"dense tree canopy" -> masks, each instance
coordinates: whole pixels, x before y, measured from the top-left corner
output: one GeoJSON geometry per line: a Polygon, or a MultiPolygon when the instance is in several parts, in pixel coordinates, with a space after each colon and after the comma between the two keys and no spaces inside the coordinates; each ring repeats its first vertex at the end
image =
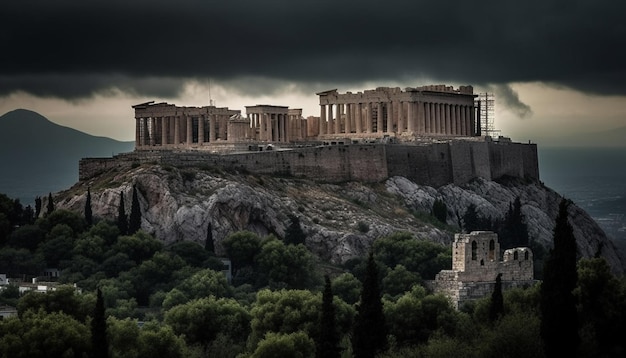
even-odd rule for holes
{"type": "Polygon", "coordinates": [[[332,356],[319,343],[322,337],[336,329],[337,336],[329,346],[338,348],[344,356],[366,356],[378,348],[358,348],[387,339],[389,351],[380,350],[380,357],[503,357],[544,357],[541,332],[564,304],[574,304],[553,329],[579,335],[581,356],[624,356],[623,337],[626,306],[626,280],[613,274],[605,260],[598,258],[576,261],[576,247],[564,215],[560,215],[555,228],[555,244],[546,266],[546,280],[539,286],[503,290],[499,318],[491,322],[489,316],[492,299],[488,297],[474,301],[455,311],[446,297],[433,294],[422,285],[441,269],[450,268],[451,248],[415,238],[408,233],[397,233],[376,239],[371,247],[372,256],[355,258],[340,266],[321,260],[304,246],[270,236],[262,238],[251,232],[234,233],[221,242],[214,241],[232,259],[236,273],[230,284],[221,271],[222,264],[205,245],[184,241],[165,246],[158,238],[140,230],[133,234],[121,233],[116,222],[99,219],[89,227],[83,214],[58,209],[37,220],[16,202],[0,195],[0,234],[7,233],[0,243],[0,272],[12,278],[39,276],[44,268],[56,266],[61,272],[58,282],[70,284],[45,293],[21,293],[17,285],[9,285],[0,291],[0,302],[18,307],[18,316],[0,320],[0,356],[90,356],[101,333],[105,329],[111,357],[258,357],[283,355],[314,356],[332,356]],[[320,285],[322,273],[329,275],[325,286],[320,285]],[[381,317],[371,313],[381,308],[381,317]],[[384,339],[375,335],[385,331],[384,339]],[[366,330],[376,326],[376,333],[366,330]],[[100,312],[93,311],[101,303],[100,312]],[[334,309],[335,324],[331,323],[334,309]]]}

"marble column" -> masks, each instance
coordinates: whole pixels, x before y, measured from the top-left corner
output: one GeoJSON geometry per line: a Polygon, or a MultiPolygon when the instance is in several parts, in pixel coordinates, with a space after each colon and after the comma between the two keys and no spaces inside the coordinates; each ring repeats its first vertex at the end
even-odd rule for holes
{"type": "Polygon", "coordinates": [[[367,112],[365,116],[365,133],[372,133],[374,121],[374,114],[372,113],[373,109],[372,102],[367,102],[366,110],[367,112]]]}
{"type": "Polygon", "coordinates": [[[327,134],[333,134],[334,130],[334,124],[333,119],[334,117],[333,104],[329,104],[328,107],[328,115],[326,127],[327,131],[327,134]]]}
{"type": "Polygon", "coordinates": [[[425,116],[424,103],[418,101],[417,104],[417,132],[422,135],[425,131],[425,116]]]}
{"type": "Polygon", "coordinates": [[[382,102],[377,102],[377,133],[382,133],[383,131],[383,109],[382,102]]]}
{"type": "Polygon", "coordinates": [[[141,147],[141,134],[140,136],[141,127],[140,118],[136,117],[138,118],[135,118],[136,122],[136,129],[135,144],[135,148],[138,148],[140,145],[141,147]]]}
{"type": "Polygon", "coordinates": [[[361,103],[357,103],[355,104],[356,108],[356,112],[355,121],[356,133],[362,133],[362,107],[361,103]]]}
{"type": "Polygon", "coordinates": [[[278,118],[279,115],[278,114],[274,114],[274,118],[272,120],[273,127],[272,136],[272,141],[276,142],[277,141],[279,140],[278,118]]]}
{"type": "Polygon", "coordinates": [[[167,117],[166,116],[162,116],[164,117],[161,117],[161,145],[164,146],[168,144],[168,133],[167,129],[168,129],[167,117]]]}
{"type": "Polygon", "coordinates": [[[215,142],[216,140],[216,128],[217,114],[214,114],[209,116],[208,121],[209,119],[209,142],[215,142]]]}
{"type": "Polygon", "coordinates": [[[481,125],[480,120],[480,116],[478,117],[478,121],[474,115],[474,107],[472,106],[467,106],[467,112],[469,112],[469,116],[467,114],[468,120],[468,127],[467,135],[469,136],[482,135],[481,129],[480,126],[481,125]]]}
{"type": "Polygon", "coordinates": [[[191,145],[193,142],[193,128],[192,116],[190,115],[186,115],[186,143],[187,145],[191,145]]]}
{"type": "Polygon", "coordinates": [[[431,128],[430,123],[431,112],[430,109],[430,103],[424,103],[424,124],[425,130],[424,128],[425,133],[430,133],[431,128]]]}
{"type": "Polygon", "coordinates": [[[341,134],[341,126],[343,114],[343,104],[337,104],[336,115],[336,117],[334,125],[334,133],[337,134],[341,134]]]}
{"type": "Polygon", "coordinates": [[[415,128],[414,124],[415,124],[413,119],[415,110],[414,106],[414,102],[408,100],[407,105],[407,131],[410,133],[415,133],[415,128]]]}
{"type": "Polygon", "coordinates": [[[401,101],[399,102],[398,103],[398,128],[396,128],[396,130],[399,134],[404,133],[406,125],[405,124],[404,107],[406,102],[401,101]]]}
{"type": "Polygon", "coordinates": [[[204,141],[204,117],[201,115],[199,115],[198,120],[198,141],[199,145],[203,145],[204,141]]]}
{"type": "Polygon", "coordinates": [[[443,131],[444,134],[448,135],[452,134],[452,131],[450,130],[452,119],[451,121],[450,109],[451,109],[449,104],[444,104],[444,111],[446,118],[445,127],[443,131]]]}
{"type": "Polygon", "coordinates": [[[326,106],[324,105],[320,105],[320,112],[319,131],[319,135],[321,135],[325,134],[325,125],[324,125],[326,121],[326,106]]]}
{"type": "Polygon", "coordinates": [[[346,106],[346,118],[345,133],[348,134],[352,133],[352,105],[351,103],[347,103],[346,106]]]}

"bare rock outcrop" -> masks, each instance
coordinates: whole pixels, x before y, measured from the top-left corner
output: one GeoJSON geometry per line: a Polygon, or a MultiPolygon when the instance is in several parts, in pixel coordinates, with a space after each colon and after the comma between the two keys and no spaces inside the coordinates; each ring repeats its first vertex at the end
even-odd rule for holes
{"type": "MultiPolygon", "coordinates": [[[[142,229],[151,233],[166,243],[189,240],[204,244],[209,236],[213,238],[217,252],[222,253],[221,241],[235,231],[248,230],[263,236],[272,234],[282,238],[289,223],[289,214],[298,216],[307,238],[307,246],[324,260],[339,264],[353,257],[365,255],[374,239],[400,231],[410,232],[417,238],[446,244],[451,242],[454,233],[460,231],[458,218],[462,217],[469,205],[473,203],[481,214],[495,219],[502,217],[516,197],[520,196],[531,237],[550,248],[552,237],[552,231],[561,195],[538,183],[514,183],[504,184],[478,179],[464,186],[448,185],[438,188],[421,186],[403,177],[392,177],[382,183],[368,184],[353,182],[338,184],[322,184],[302,179],[250,175],[243,173],[228,173],[199,169],[181,169],[151,165],[142,165],[123,173],[109,173],[78,184],[57,196],[57,206],[79,211],[83,211],[88,185],[91,189],[93,214],[98,217],[115,220],[118,213],[120,193],[124,193],[126,211],[130,209],[133,185],[137,187],[142,211],[142,229]],[[448,209],[448,225],[434,225],[423,217],[427,217],[436,198],[444,199],[448,209]]],[[[613,244],[593,220],[581,208],[571,205],[570,218],[582,256],[589,257],[599,252],[606,258],[616,272],[624,272],[624,266],[613,244]]]]}

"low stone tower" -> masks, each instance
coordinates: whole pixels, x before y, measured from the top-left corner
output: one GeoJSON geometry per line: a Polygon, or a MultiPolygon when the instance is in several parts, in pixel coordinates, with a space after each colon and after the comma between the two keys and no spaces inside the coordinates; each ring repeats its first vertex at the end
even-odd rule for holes
{"type": "Polygon", "coordinates": [[[502,262],[499,257],[500,247],[497,234],[489,231],[475,231],[468,234],[456,234],[453,244],[452,270],[443,270],[436,275],[433,285],[435,293],[442,293],[448,296],[457,309],[465,302],[487,296],[493,292],[497,275],[502,274],[502,290],[514,287],[526,287],[534,284],[533,273],[533,257],[532,252],[527,246],[505,250],[502,262]]]}

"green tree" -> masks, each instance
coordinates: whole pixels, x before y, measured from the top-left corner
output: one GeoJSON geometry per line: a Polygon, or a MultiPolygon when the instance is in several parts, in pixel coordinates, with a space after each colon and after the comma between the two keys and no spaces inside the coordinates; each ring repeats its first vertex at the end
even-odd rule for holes
{"type": "Polygon", "coordinates": [[[447,206],[443,200],[441,199],[435,199],[432,209],[431,214],[440,222],[445,224],[447,221],[447,206]]]}
{"type": "Polygon", "coordinates": [[[589,259],[581,259],[578,263],[578,286],[575,291],[579,304],[580,329],[582,342],[581,343],[581,356],[615,357],[623,356],[626,351],[626,343],[624,343],[623,334],[626,330],[626,281],[620,280],[613,275],[610,267],[604,258],[593,258],[589,259]]]}
{"type": "Polygon", "coordinates": [[[175,333],[179,334],[184,336],[188,344],[199,344],[205,349],[220,333],[237,341],[244,341],[247,337],[250,331],[250,315],[246,309],[233,299],[227,298],[221,298],[217,299],[211,295],[210,297],[193,300],[185,304],[176,306],[167,311],[165,315],[165,322],[172,327],[175,333]]]}
{"type": "Polygon", "coordinates": [[[89,329],[79,321],[64,313],[60,312],[47,313],[42,310],[25,312],[21,317],[14,317],[0,321],[0,353],[3,357],[22,358],[73,357],[80,357],[88,354],[90,335],[89,329]]]}
{"type": "Polygon", "coordinates": [[[54,211],[48,215],[44,218],[37,220],[36,224],[43,230],[47,232],[51,230],[56,226],[60,224],[64,224],[70,227],[73,232],[73,236],[79,235],[81,233],[85,230],[86,224],[84,219],[81,215],[74,211],[64,209],[60,209],[54,211]]]}
{"type": "Polygon", "coordinates": [[[180,241],[171,245],[167,250],[181,257],[185,262],[191,266],[196,267],[204,267],[205,263],[211,256],[210,252],[206,250],[199,244],[195,242],[189,241],[180,241]]]}
{"type": "Polygon", "coordinates": [[[259,273],[266,278],[271,287],[302,289],[315,287],[321,282],[321,277],[315,265],[316,259],[304,245],[286,245],[280,240],[274,238],[266,240],[263,244],[260,252],[256,258],[259,273]]]}
{"type": "Polygon", "coordinates": [[[154,357],[169,357],[167,358],[189,357],[190,353],[182,337],[176,335],[171,327],[164,325],[160,325],[154,322],[146,322],[140,330],[137,320],[129,318],[119,319],[111,316],[107,319],[108,333],[112,357],[121,358],[154,357]]]}
{"type": "Polygon", "coordinates": [[[125,212],[125,208],[124,193],[120,191],[120,199],[118,208],[117,225],[119,232],[120,235],[127,235],[129,231],[128,228],[128,219],[125,212]]]}
{"type": "Polygon", "coordinates": [[[233,293],[232,287],[228,283],[225,276],[222,272],[218,272],[209,269],[205,269],[197,272],[183,281],[176,287],[190,299],[206,297],[211,295],[217,297],[231,297],[233,293]]]}
{"type": "Polygon", "coordinates": [[[499,273],[498,274],[495,281],[495,286],[491,296],[489,314],[489,318],[491,322],[494,322],[502,316],[504,312],[504,301],[502,293],[502,283],[501,278],[503,274],[499,273]]]}
{"type": "Polygon", "coordinates": [[[84,321],[87,316],[92,313],[92,307],[88,307],[89,303],[85,301],[83,296],[79,296],[73,286],[65,285],[58,286],[56,290],[43,293],[31,291],[23,295],[19,300],[17,308],[20,316],[24,315],[28,311],[32,311],[36,312],[42,310],[47,313],[62,312],[73,317],[79,321],[84,321]]]}
{"type": "Polygon", "coordinates": [[[45,241],[38,246],[38,250],[42,253],[48,267],[53,267],[62,269],[61,262],[71,259],[75,243],[75,239],[71,236],[73,235],[71,228],[64,224],[61,224],[56,226],[50,234],[48,240],[45,241]]]}
{"type": "Polygon", "coordinates": [[[133,185],[132,197],[131,204],[131,210],[128,222],[128,233],[133,234],[137,232],[141,227],[141,212],[136,185],[133,185]]]}
{"type": "Polygon", "coordinates": [[[28,249],[21,249],[9,247],[0,248],[0,272],[6,273],[8,277],[18,277],[25,274],[32,276],[38,276],[45,267],[45,263],[43,255],[39,253],[32,254],[28,249]]]}
{"type": "Polygon", "coordinates": [[[297,245],[298,244],[305,244],[306,236],[304,232],[301,227],[300,220],[298,216],[291,214],[289,216],[290,224],[285,231],[285,243],[297,245]]]}
{"type": "Polygon", "coordinates": [[[336,296],[340,298],[347,303],[352,305],[358,302],[362,286],[361,282],[352,274],[346,272],[336,277],[332,280],[332,284],[333,290],[336,296]]]}
{"type": "Polygon", "coordinates": [[[378,268],[372,252],[370,252],[367,263],[366,270],[366,275],[363,284],[360,301],[357,307],[357,313],[354,326],[352,340],[352,347],[355,358],[368,357],[373,357],[378,353],[387,350],[387,332],[385,318],[382,305],[378,279],[378,268]]]}
{"type": "Polygon", "coordinates": [[[90,188],[88,187],[87,195],[84,210],[85,220],[88,226],[91,226],[93,223],[93,219],[91,203],[91,197],[90,188]]]}
{"type": "Polygon", "coordinates": [[[210,222],[208,224],[207,231],[207,235],[205,241],[205,251],[213,255],[215,254],[215,247],[213,239],[212,226],[210,222]]]}
{"type": "Polygon", "coordinates": [[[109,356],[109,347],[107,337],[107,325],[105,315],[105,310],[103,298],[101,290],[97,289],[97,301],[93,313],[93,317],[91,323],[92,353],[92,357],[97,358],[105,358],[109,356]]]}
{"type": "Polygon", "coordinates": [[[473,231],[481,231],[492,230],[492,224],[490,219],[482,217],[478,212],[475,204],[471,203],[468,207],[462,218],[463,228],[466,233],[469,233],[473,231]]]}
{"type": "Polygon", "coordinates": [[[154,254],[162,249],[162,243],[150,235],[142,231],[141,231],[129,236],[121,236],[113,246],[113,251],[125,253],[138,264],[152,257],[154,254]]]}
{"type": "Polygon", "coordinates": [[[35,199],[35,218],[39,218],[39,217],[41,213],[42,205],[42,201],[41,197],[37,196],[35,199]]]}
{"type": "MultiPolygon", "coordinates": [[[[520,312],[506,315],[499,320],[495,322],[493,328],[481,330],[480,335],[476,341],[474,349],[476,353],[476,357],[509,357],[514,358],[535,357],[540,358],[544,356],[542,351],[541,340],[539,332],[540,321],[538,316],[528,312],[520,312]]],[[[561,357],[577,357],[575,356],[569,356],[561,355],[561,357]]]]}
{"type": "Polygon", "coordinates": [[[335,307],[333,301],[334,296],[332,291],[331,282],[329,276],[325,274],[325,285],[322,297],[322,307],[320,317],[320,323],[319,334],[316,343],[316,356],[322,358],[327,358],[340,357],[339,336],[336,327],[335,307]]]}
{"type": "Polygon", "coordinates": [[[568,220],[568,207],[570,202],[564,198],[560,204],[553,235],[554,245],[544,266],[544,279],[541,285],[541,336],[545,354],[547,358],[565,356],[572,357],[576,356],[580,340],[578,333],[578,322],[576,306],[576,300],[573,293],[577,283],[577,272],[576,268],[577,250],[576,241],[573,233],[573,229],[568,220]]]}
{"type": "Polygon", "coordinates": [[[509,204],[509,209],[504,219],[503,226],[499,232],[499,236],[502,249],[507,249],[515,247],[525,247],[529,246],[529,237],[528,230],[523,213],[521,211],[521,201],[519,195],[510,206],[509,204]]]}
{"type": "Polygon", "coordinates": [[[33,252],[37,249],[37,247],[44,239],[45,232],[37,225],[26,225],[20,227],[16,229],[9,235],[8,240],[8,245],[15,248],[23,248],[33,252]]]}
{"type": "Polygon", "coordinates": [[[409,271],[419,274],[422,279],[434,279],[435,275],[443,269],[449,269],[452,261],[451,252],[449,247],[431,242],[427,240],[420,240],[413,237],[410,233],[403,232],[399,232],[386,237],[380,238],[375,241],[373,245],[373,252],[376,260],[388,268],[394,268],[399,264],[403,266],[409,271]]]}
{"type": "Polygon", "coordinates": [[[294,332],[286,334],[282,333],[277,333],[269,332],[259,343],[256,349],[250,357],[253,358],[282,358],[295,357],[310,358],[315,357],[315,345],[312,339],[304,332],[294,332]]]}
{"type": "Polygon", "coordinates": [[[383,292],[387,295],[394,297],[410,290],[413,286],[418,284],[421,280],[418,274],[408,271],[403,265],[399,264],[392,269],[388,271],[382,282],[383,292]]]}
{"type": "MultiPolygon", "coordinates": [[[[266,288],[257,292],[257,297],[251,309],[252,322],[251,320],[252,333],[249,340],[251,348],[255,347],[257,342],[269,332],[288,333],[302,331],[311,337],[318,337],[319,317],[322,307],[322,293],[314,293],[308,290],[289,290],[283,289],[276,291],[271,291],[266,288]]],[[[335,309],[336,325],[339,334],[344,335],[348,333],[353,322],[354,308],[335,296],[333,301],[335,309]]]]}
{"type": "Polygon", "coordinates": [[[51,193],[49,193],[47,204],[47,208],[46,215],[49,215],[54,211],[55,207],[53,199],[51,193]]]}
{"type": "Polygon", "coordinates": [[[253,265],[255,256],[260,252],[261,246],[261,239],[255,234],[248,231],[241,231],[230,235],[221,242],[228,256],[231,260],[232,264],[233,273],[236,274],[238,270],[244,267],[253,265]]]}

